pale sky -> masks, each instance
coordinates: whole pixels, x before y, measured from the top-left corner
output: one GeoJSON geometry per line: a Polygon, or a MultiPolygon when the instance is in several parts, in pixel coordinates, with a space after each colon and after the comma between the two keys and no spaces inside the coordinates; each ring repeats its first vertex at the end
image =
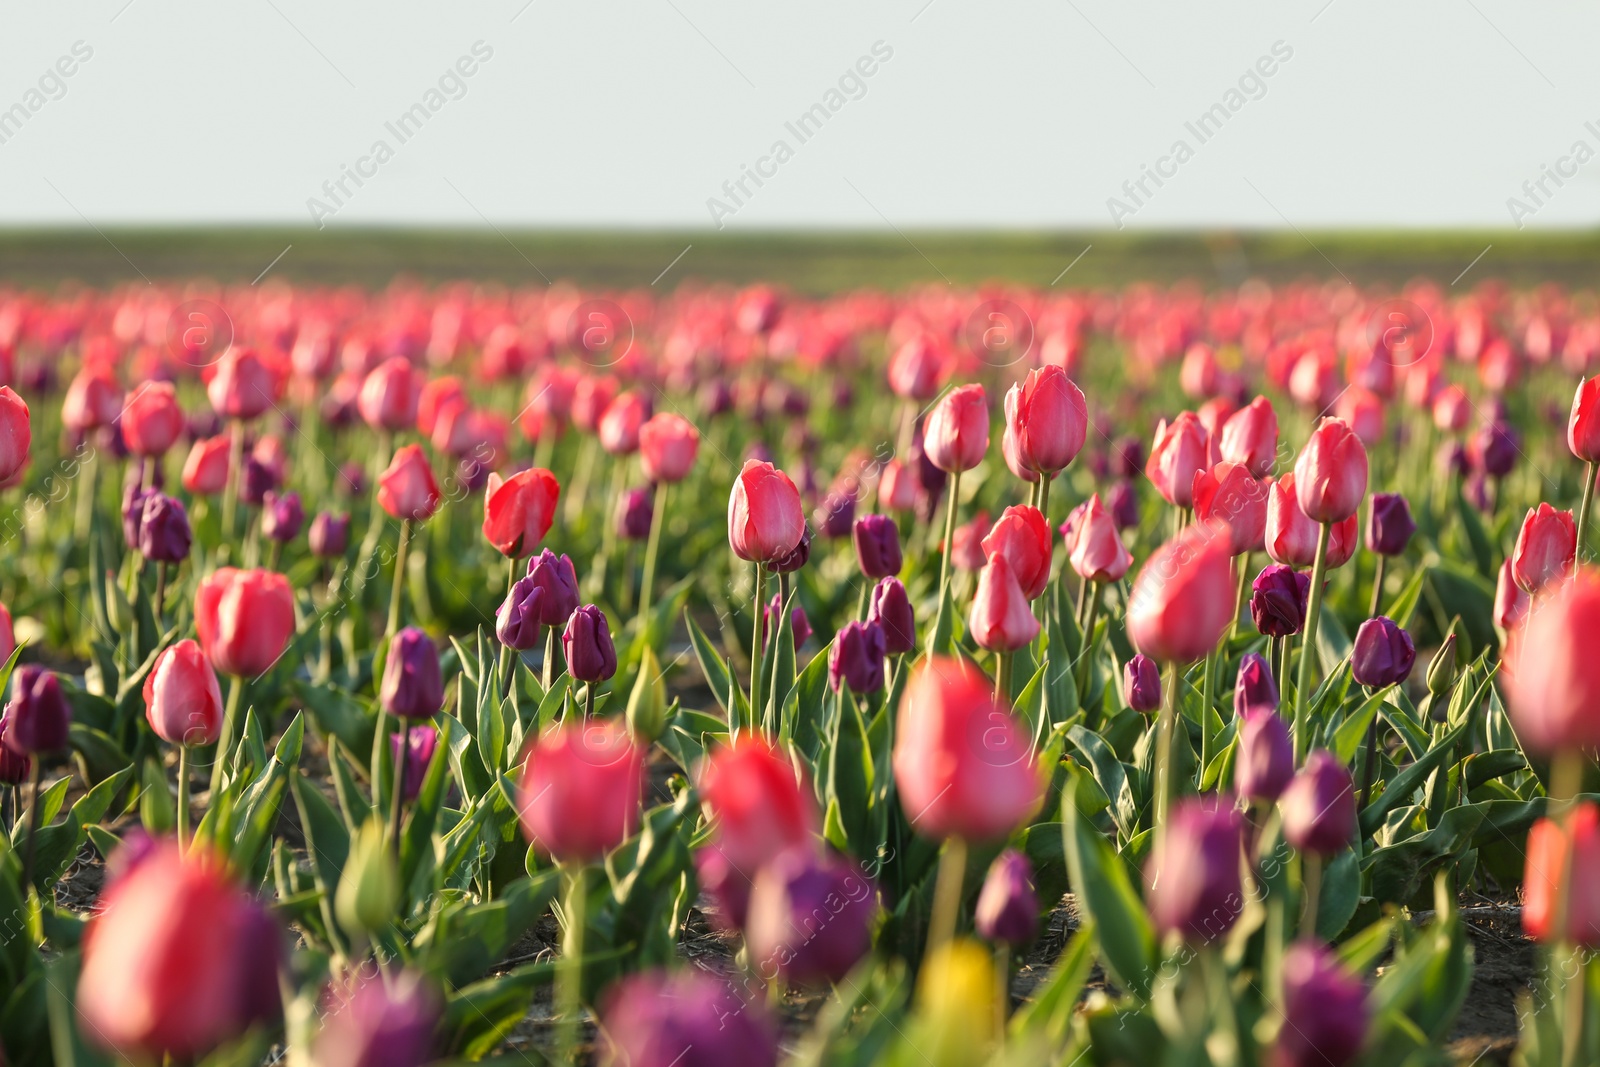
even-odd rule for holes
{"type": "Polygon", "coordinates": [[[1282,0],[1212,4],[1058,0],[838,0],[788,5],[711,0],[494,0],[446,4],[256,0],[95,0],[0,4],[0,225],[258,223],[337,227],[386,224],[764,229],[778,227],[900,228],[1261,227],[1587,227],[1600,219],[1600,87],[1600,6],[1503,0],[1282,0]]]}

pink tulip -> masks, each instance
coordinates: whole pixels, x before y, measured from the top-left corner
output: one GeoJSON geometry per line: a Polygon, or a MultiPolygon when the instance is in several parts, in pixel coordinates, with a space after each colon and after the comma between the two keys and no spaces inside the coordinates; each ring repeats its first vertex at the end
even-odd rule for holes
{"type": "Polygon", "coordinates": [[[799,545],[805,532],[805,522],[798,491],[788,476],[771,464],[752,459],[747,461],[735,481],[729,500],[728,523],[730,545],[737,556],[747,561],[768,562],[787,556],[799,545]]]}
{"type": "Polygon", "coordinates": [[[1069,561],[1075,572],[1085,581],[1106,582],[1119,581],[1131,567],[1132,557],[1122,541],[1114,517],[1105,509],[1097,492],[1083,505],[1071,537],[1069,561]]]}
{"type": "Polygon", "coordinates": [[[1275,464],[1278,439],[1278,426],[1275,412],[1270,401],[1265,396],[1258,396],[1246,406],[1230,417],[1223,426],[1219,449],[1222,460],[1245,465],[1256,478],[1265,478],[1272,473],[1275,464]]]}
{"type": "Polygon", "coordinates": [[[986,394],[982,385],[973,384],[959,387],[946,394],[935,406],[927,419],[924,430],[924,451],[930,462],[940,469],[952,473],[971,470],[984,460],[989,446],[989,414],[986,394]]]}
{"type": "Polygon", "coordinates": [[[1235,590],[1228,532],[1217,525],[1195,524],[1158,549],[1141,569],[1129,598],[1126,620],[1128,636],[1139,651],[1163,663],[1187,663],[1201,659],[1214,648],[1233,619],[1235,590]]]}
{"type": "Polygon", "coordinates": [[[1039,632],[1040,627],[1006,557],[992,552],[981,572],[969,619],[972,636],[979,646],[993,651],[1012,652],[1032,642],[1039,632]]]}
{"type": "Polygon", "coordinates": [[[1050,577],[1052,549],[1051,531],[1043,516],[1036,508],[1026,505],[1015,505],[1007,508],[981,541],[986,561],[991,561],[998,555],[1005,556],[1015,579],[1027,600],[1036,599],[1048,585],[1050,577]]]}
{"type": "Polygon", "coordinates": [[[1316,523],[1340,523],[1355,515],[1366,493],[1368,477],[1368,458],[1361,441],[1344,421],[1336,418],[1324,418],[1313,432],[1295,465],[1295,487],[1301,510],[1316,523]]]}
{"type": "Polygon", "coordinates": [[[621,723],[613,719],[561,726],[541,736],[527,754],[518,799],[522,826],[529,839],[543,852],[561,861],[595,862],[628,837],[638,825],[643,776],[644,753],[630,739],[621,723]]]}
{"type": "Polygon", "coordinates": [[[1179,508],[1193,507],[1193,475],[1209,466],[1209,445],[1207,433],[1195,413],[1185,411],[1169,424],[1164,418],[1158,425],[1146,471],[1148,477],[1167,502],[1179,508]]]}

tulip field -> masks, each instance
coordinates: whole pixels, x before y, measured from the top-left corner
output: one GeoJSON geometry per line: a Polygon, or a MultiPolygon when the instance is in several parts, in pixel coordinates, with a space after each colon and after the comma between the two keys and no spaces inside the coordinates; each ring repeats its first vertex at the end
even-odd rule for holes
{"type": "Polygon", "coordinates": [[[824,295],[764,284],[609,290],[575,286],[146,283],[0,291],[0,683],[0,1065],[416,1066],[433,1063],[693,1065],[1182,1065],[1236,1067],[1600,1062],[1600,570],[1590,565],[1600,398],[1600,302],[1579,287],[1430,282],[1363,286],[1338,279],[1237,285],[842,288],[824,295]]]}

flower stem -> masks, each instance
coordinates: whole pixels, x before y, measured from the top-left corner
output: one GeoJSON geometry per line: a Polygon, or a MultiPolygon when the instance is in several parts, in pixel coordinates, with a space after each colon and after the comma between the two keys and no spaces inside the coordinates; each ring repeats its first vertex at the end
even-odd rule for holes
{"type": "Polygon", "coordinates": [[[1587,528],[1594,494],[1596,479],[1596,463],[1591,461],[1586,464],[1584,487],[1577,519],[1577,540],[1574,561],[1575,568],[1583,562],[1587,528]]]}
{"type": "Polygon", "coordinates": [[[1311,579],[1294,702],[1293,732],[1294,750],[1297,764],[1303,759],[1308,749],[1309,736],[1308,711],[1308,694],[1312,678],[1312,666],[1317,656],[1317,634],[1321,611],[1327,555],[1332,526],[1324,521],[1321,525],[1311,579]]]}
{"type": "Polygon", "coordinates": [[[242,419],[232,419],[230,426],[230,453],[221,520],[222,524],[222,537],[225,542],[232,542],[236,531],[236,516],[243,473],[244,441],[244,427],[242,419]]]}
{"type": "Polygon", "coordinates": [[[941,564],[940,587],[940,600],[941,606],[948,592],[951,574],[951,562],[953,551],[953,542],[958,508],[961,477],[961,471],[957,470],[951,476],[948,507],[945,525],[944,541],[941,564]]]}
{"type": "Polygon", "coordinates": [[[552,626],[547,628],[546,643],[542,668],[542,681],[544,690],[547,694],[555,681],[555,667],[556,643],[557,639],[556,628],[552,626]]]}
{"type": "Polygon", "coordinates": [[[190,791],[189,747],[187,743],[180,743],[178,757],[177,778],[177,833],[180,852],[186,849],[189,843],[190,791]]]}
{"type": "Polygon", "coordinates": [[[581,1011],[583,959],[586,917],[586,869],[580,864],[574,864],[566,871],[567,889],[565,902],[566,922],[562,947],[563,951],[558,979],[558,997],[560,1037],[558,1047],[569,1062],[577,1062],[580,1042],[579,1015],[581,1011]]]}
{"type": "Polygon", "coordinates": [[[33,889],[31,877],[40,818],[40,800],[42,769],[40,756],[35,753],[30,772],[30,798],[27,841],[22,868],[21,890],[25,901],[33,889]]]}
{"type": "Polygon", "coordinates": [[[399,758],[395,761],[394,780],[390,813],[391,834],[397,860],[399,855],[404,796],[409,759],[409,721],[400,718],[400,735],[401,741],[399,758]]]}
{"type": "Polygon", "coordinates": [[[1382,597],[1382,592],[1385,575],[1387,556],[1379,554],[1377,558],[1371,593],[1371,600],[1369,612],[1369,617],[1376,618],[1379,614],[1382,597]]]}
{"type": "Polygon", "coordinates": [[[763,655],[762,629],[764,605],[763,598],[764,565],[758,560],[754,565],[754,587],[753,594],[750,703],[749,711],[750,719],[749,725],[753,728],[760,714],[760,693],[763,655]]]}
{"type": "Polygon", "coordinates": [[[653,513],[647,544],[640,595],[639,616],[642,621],[640,626],[647,626],[649,613],[653,602],[653,588],[655,580],[661,532],[665,517],[669,483],[663,482],[656,486],[653,513]]]}
{"type": "Polygon", "coordinates": [[[402,615],[405,574],[410,541],[412,535],[413,519],[402,520],[397,549],[394,574],[385,633],[385,639],[391,638],[398,630],[402,615]]]}
{"type": "Polygon", "coordinates": [[[1172,792],[1171,767],[1172,736],[1175,725],[1179,676],[1177,665],[1169,663],[1165,668],[1163,684],[1163,697],[1157,723],[1157,745],[1155,771],[1156,782],[1154,824],[1156,848],[1160,849],[1165,833],[1172,792]]]}
{"type": "Polygon", "coordinates": [[[964,839],[958,836],[947,838],[940,857],[925,953],[929,956],[937,948],[953,939],[958,918],[967,861],[967,845],[964,839]]]}
{"type": "Polygon", "coordinates": [[[234,735],[237,729],[237,722],[243,687],[242,679],[235,675],[231,675],[229,681],[229,691],[222,724],[215,750],[210,787],[211,798],[214,804],[223,785],[224,771],[232,747],[234,735]]]}
{"type": "Polygon", "coordinates": [[[1082,645],[1076,668],[1076,687],[1080,705],[1087,695],[1089,683],[1092,647],[1092,636],[1102,592],[1099,583],[1093,583],[1088,579],[1083,579],[1083,586],[1087,591],[1087,600],[1083,614],[1083,628],[1082,645]]]}
{"type": "Polygon", "coordinates": [[[1320,902],[1320,892],[1322,876],[1322,859],[1316,852],[1307,851],[1302,854],[1302,888],[1304,900],[1304,909],[1301,920],[1301,936],[1308,939],[1315,938],[1320,902]]]}

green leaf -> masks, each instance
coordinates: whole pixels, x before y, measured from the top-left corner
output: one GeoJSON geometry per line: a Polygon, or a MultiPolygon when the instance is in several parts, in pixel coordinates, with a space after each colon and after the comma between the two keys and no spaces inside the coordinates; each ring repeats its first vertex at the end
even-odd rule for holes
{"type": "Polygon", "coordinates": [[[1386,690],[1381,690],[1367,699],[1348,717],[1338,727],[1334,734],[1331,747],[1341,764],[1349,765],[1360,749],[1368,731],[1386,697],[1386,690]]]}
{"type": "Polygon", "coordinates": [[[1121,984],[1142,998],[1148,997],[1154,973],[1157,940],[1142,900],[1130,881],[1126,867],[1103,836],[1082,818],[1072,800],[1080,771],[1068,769],[1069,783],[1062,806],[1063,834],[1070,880],[1075,893],[1082,899],[1085,912],[1094,917],[1096,934],[1107,968],[1121,984]]]}
{"type": "Polygon", "coordinates": [[[748,720],[748,700],[741,688],[733,685],[731,673],[725,661],[687,611],[684,617],[689,636],[704,677],[715,698],[729,719],[729,724],[748,720]],[[736,705],[730,707],[730,691],[736,705]]]}
{"type": "Polygon", "coordinates": [[[1422,786],[1428,775],[1452,754],[1456,744],[1466,732],[1469,724],[1465,722],[1451,730],[1436,744],[1387,783],[1382,793],[1371,801],[1359,816],[1362,837],[1373,835],[1381,827],[1388,812],[1398,805],[1408,801],[1414,791],[1422,786]]]}
{"type": "Polygon", "coordinates": [[[526,1015],[537,990],[551,984],[557,970],[556,961],[543,961],[524,965],[504,974],[469,985],[448,997],[444,1016],[439,1029],[447,1037],[450,1050],[470,1060],[480,1059],[497,1046],[526,1015]]]}

